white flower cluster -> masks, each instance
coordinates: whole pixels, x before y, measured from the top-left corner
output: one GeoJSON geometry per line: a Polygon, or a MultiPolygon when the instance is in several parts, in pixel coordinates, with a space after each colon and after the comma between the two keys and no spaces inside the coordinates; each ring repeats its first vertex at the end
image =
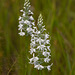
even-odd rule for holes
{"type": "Polygon", "coordinates": [[[23,10],[20,10],[21,13],[22,11],[23,15],[19,17],[19,26],[18,24],[19,29],[17,30],[20,30],[20,34],[19,32],[20,36],[23,36],[29,34],[31,36],[30,51],[29,51],[31,55],[31,58],[29,59],[30,63],[29,61],[30,64],[34,64],[34,68],[37,68],[39,70],[43,70],[41,69],[48,68],[46,69],[51,70],[51,68],[52,64],[49,65],[51,58],[50,59],[51,54],[49,53],[51,53],[50,46],[50,39],[48,38],[50,38],[49,34],[47,34],[45,30],[47,30],[45,28],[45,24],[43,27],[43,21],[41,13],[40,16],[38,18],[37,28],[35,25],[35,24],[33,16],[32,18],[33,12],[31,12],[30,8],[30,4],[29,0],[25,0],[24,6],[23,10]]]}
{"type": "Polygon", "coordinates": [[[41,25],[43,25],[43,21],[41,13],[38,19],[38,25],[37,23],[38,27],[38,31],[36,27],[34,27],[34,31],[32,35],[31,36],[30,50],[31,51],[29,51],[32,56],[33,54],[33,56],[30,60],[29,58],[30,62],[28,63],[34,64],[34,68],[37,68],[39,70],[43,70],[41,69],[47,68],[48,70],[52,70],[49,68],[53,65],[51,64],[52,65],[47,65],[49,63],[51,59],[50,58],[51,55],[49,54],[51,53],[50,46],[49,34],[43,32],[47,29],[43,28],[46,27],[41,25]],[[47,64],[45,65],[41,65],[43,64],[47,64]]]}
{"type": "Polygon", "coordinates": [[[33,31],[32,27],[35,26],[34,19],[32,16],[33,15],[33,11],[32,13],[30,9],[30,4],[29,0],[25,0],[24,6],[22,10],[19,11],[23,13],[23,15],[18,17],[20,18],[18,19],[19,21],[19,26],[18,24],[19,29],[17,30],[21,30],[20,31],[19,35],[22,36],[24,36],[26,34],[31,34],[33,31]]]}

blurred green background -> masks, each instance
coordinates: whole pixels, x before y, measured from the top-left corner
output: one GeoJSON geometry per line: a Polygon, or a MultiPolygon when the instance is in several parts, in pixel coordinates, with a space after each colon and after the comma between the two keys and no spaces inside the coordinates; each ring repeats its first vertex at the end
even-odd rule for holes
{"type": "Polygon", "coordinates": [[[25,37],[20,37],[18,34],[18,17],[22,14],[18,11],[23,8],[24,0],[0,0],[0,75],[75,75],[75,0],[30,0],[31,4],[31,9],[34,13],[34,15],[33,15],[36,21],[39,14],[41,13],[43,14],[44,22],[44,23],[46,26],[47,31],[50,33],[51,37],[51,52],[52,58],[51,62],[53,62],[53,66],[51,68],[52,70],[50,72],[45,69],[46,70],[39,71],[33,68],[33,66],[28,64],[28,60],[27,58],[29,55],[28,50],[29,52],[29,49],[30,37],[24,36],[25,37]]]}

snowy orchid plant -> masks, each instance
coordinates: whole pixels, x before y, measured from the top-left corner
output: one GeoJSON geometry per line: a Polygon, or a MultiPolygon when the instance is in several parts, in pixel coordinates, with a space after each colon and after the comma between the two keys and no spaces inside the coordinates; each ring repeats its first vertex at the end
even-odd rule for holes
{"type": "Polygon", "coordinates": [[[49,34],[46,33],[45,24],[43,27],[43,19],[41,13],[38,18],[37,26],[36,28],[35,24],[33,16],[32,18],[33,12],[31,12],[30,8],[30,4],[29,0],[25,0],[24,7],[24,9],[23,10],[19,10],[23,13],[23,15],[19,17],[19,26],[18,24],[19,29],[17,30],[21,30],[20,31],[19,35],[22,36],[29,34],[31,36],[30,51],[29,52],[31,56],[31,58],[29,58],[30,63],[29,61],[29,63],[34,65],[34,68],[37,68],[39,70],[43,70],[41,69],[48,68],[46,69],[51,70],[51,65],[52,67],[53,63],[51,64],[49,64],[51,60],[51,58],[49,57],[51,57],[50,42],[50,38],[49,34]]]}
{"type": "Polygon", "coordinates": [[[52,65],[47,64],[50,62],[51,58],[50,59],[51,54],[49,53],[51,53],[50,46],[50,39],[48,38],[50,38],[49,34],[46,33],[45,25],[44,27],[43,25],[43,21],[41,13],[39,17],[38,18],[37,28],[38,27],[37,29],[35,26],[34,31],[31,36],[30,50],[30,55],[31,53],[32,57],[33,58],[29,59],[31,64],[34,64],[34,68],[37,68],[39,70],[46,68],[49,70],[51,70],[51,68],[49,68],[53,65],[51,64],[52,65]]]}

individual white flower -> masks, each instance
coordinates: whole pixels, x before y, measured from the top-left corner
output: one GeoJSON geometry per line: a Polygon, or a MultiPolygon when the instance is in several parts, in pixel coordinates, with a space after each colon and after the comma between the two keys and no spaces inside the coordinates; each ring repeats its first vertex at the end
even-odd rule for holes
{"type": "Polygon", "coordinates": [[[30,35],[32,36],[31,39],[32,42],[36,40],[36,37],[34,35],[30,35]]]}
{"type": "Polygon", "coordinates": [[[28,60],[30,60],[29,64],[30,63],[34,63],[38,60],[40,59],[38,57],[34,57],[28,60]]]}
{"type": "Polygon", "coordinates": [[[51,67],[50,65],[46,67],[48,68],[46,69],[51,70],[50,66],[51,67]]]}
{"type": "Polygon", "coordinates": [[[24,23],[24,22],[23,18],[20,22],[19,20],[19,24],[24,23]]]}
{"type": "Polygon", "coordinates": [[[33,27],[35,24],[33,21],[32,23],[33,27]]]}
{"type": "Polygon", "coordinates": [[[30,25],[30,21],[26,20],[23,22],[28,25],[30,25]]]}
{"type": "Polygon", "coordinates": [[[23,25],[21,24],[17,26],[19,27],[18,30],[19,30],[23,29],[23,25]]]}
{"type": "Polygon", "coordinates": [[[20,12],[25,12],[22,10],[20,10],[20,12]]]}
{"type": "Polygon", "coordinates": [[[37,65],[36,65],[33,67],[39,69],[37,70],[41,70],[45,67],[39,64],[37,65]]]}
{"type": "Polygon", "coordinates": [[[37,34],[40,34],[40,31],[37,31],[37,34]]]}
{"type": "Polygon", "coordinates": [[[33,28],[36,29],[38,28],[34,26],[33,28]]]}
{"type": "Polygon", "coordinates": [[[43,49],[47,46],[43,45],[39,45],[37,48],[37,49],[41,50],[39,49],[43,50],[45,50],[43,49]]]}
{"type": "Polygon", "coordinates": [[[32,34],[31,33],[31,37],[34,37],[36,35],[32,34]]]}
{"type": "Polygon", "coordinates": [[[43,31],[47,29],[45,29],[45,24],[44,26],[42,26],[43,31]]]}
{"type": "Polygon", "coordinates": [[[47,51],[47,48],[43,49],[46,51],[47,51]]]}
{"type": "Polygon", "coordinates": [[[30,44],[31,47],[35,47],[36,46],[35,41],[32,41],[30,44]]]}
{"type": "Polygon", "coordinates": [[[25,13],[25,11],[22,16],[25,17],[26,16],[25,13]]]}
{"type": "Polygon", "coordinates": [[[33,54],[31,53],[35,52],[37,51],[33,48],[30,49],[30,54],[33,54]]]}
{"type": "Polygon", "coordinates": [[[50,65],[47,66],[48,71],[52,70],[51,69],[52,64],[53,65],[53,63],[50,65]]]}
{"type": "Polygon", "coordinates": [[[31,43],[35,44],[35,40],[31,42],[31,43]]]}
{"type": "Polygon", "coordinates": [[[49,38],[49,35],[47,34],[45,34],[45,39],[49,38]]]}
{"type": "Polygon", "coordinates": [[[50,63],[49,62],[50,60],[48,56],[47,58],[44,58],[44,62],[50,63]]]}
{"type": "Polygon", "coordinates": [[[28,28],[27,29],[28,34],[30,32],[34,30],[30,27],[28,28]]]}
{"type": "Polygon", "coordinates": [[[22,18],[20,15],[18,20],[21,20],[22,18]]]}
{"type": "Polygon", "coordinates": [[[18,33],[21,35],[19,36],[24,36],[26,34],[23,32],[18,33]]]}
{"type": "Polygon", "coordinates": [[[33,11],[32,13],[30,9],[29,11],[30,12],[28,13],[33,15],[33,11]]]}
{"type": "Polygon", "coordinates": [[[42,55],[47,56],[52,56],[49,54],[51,53],[46,51],[42,53],[44,54],[42,55]]]}
{"type": "Polygon", "coordinates": [[[34,19],[31,15],[29,19],[31,20],[35,20],[34,19]]]}
{"type": "Polygon", "coordinates": [[[31,61],[28,63],[34,64],[37,60],[38,62],[39,58],[34,56],[34,55],[33,53],[33,58],[29,59],[31,61]]]}
{"type": "Polygon", "coordinates": [[[50,46],[47,46],[47,48],[50,52],[50,46]]]}
{"type": "Polygon", "coordinates": [[[42,42],[43,42],[45,41],[39,37],[36,41],[37,42],[39,42],[40,46],[42,42]]]}
{"type": "Polygon", "coordinates": [[[46,40],[46,42],[45,40],[46,44],[49,44],[50,40],[46,40]]]}

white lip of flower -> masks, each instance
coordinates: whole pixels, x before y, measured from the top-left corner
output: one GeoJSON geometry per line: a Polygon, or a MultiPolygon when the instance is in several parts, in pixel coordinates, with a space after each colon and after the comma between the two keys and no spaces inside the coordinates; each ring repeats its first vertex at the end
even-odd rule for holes
{"type": "Polygon", "coordinates": [[[29,19],[31,20],[35,20],[34,19],[31,15],[29,19]]]}
{"type": "Polygon", "coordinates": [[[23,30],[23,28],[21,27],[19,27],[18,30],[23,30]]]}
{"type": "Polygon", "coordinates": [[[47,30],[45,28],[42,30],[47,30]]]}
{"type": "Polygon", "coordinates": [[[50,70],[51,70],[51,66],[54,64],[52,62],[52,64],[47,66],[47,69],[50,70]]]}
{"type": "Polygon", "coordinates": [[[47,66],[47,69],[50,70],[52,69],[50,67],[52,66],[47,66]]]}
{"type": "Polygon", "coordinates": [[[33,52],[33,58],[29,59],[31,61],[29,63],[33,64],[40,59],[36,56],[35,58],[34,54],[33,52]]]}
{"type": "Polygon", "coordinates": [[[49,62],[50,60],[48,56],[47,58],[44,58],[44,62],[50,63],[49,62]]]}
{"type": "Polygon", "coordinates": [[[31,53],[36,52],[36,50],[32,48],[30,50],[30,54],[33,54],[31,53]]]}
{"type": "Polygon", "coordinates": [[[50,52],[50,46],[47,46],[47,48],[50,52]]]}
{"type": "Polygon", "coordinates": [[[44,40],[40,38],[39,37],[36,41],[37,42],[39,42],[40,46],[43,41],[44,43],[44,40]]]}
{"type": "Polygon", "coordinates": [[[51,53],[46,51],[42,53],[44,54],[42,55],[47,56],[52,56],[49,54],[51,53]]]}
{"type": "Polygon", "coordinates": [[[46,43],[49,44],[50,40],[46,40],[46,43]]]}
{"type": "Polygon", "coordinates": [[[43,49],[46,51],[47,51],[47,48],[43,49]]]}
{"type": "Polygon", "coordinates": [[[35,25],[34,21],[33,23],[32,21],[32,25],[35,25]]]}
{"type": "Polygon", "coordinates": [[[22,27],[24,25],[21,24],[19,25],[18,26],[18,27],[22,27]]]}
{"type": "Polygon", "coordinates": [[[25,17],[25,11],[22,16],[25,17]]]}
{"type": "Polygon", "coordinates": [[[44,26],[41,27],[45,28],[45,24],[44,26]]]}
{"type": "Polygon", "coordinates": [[[22,18],[20,15],[18,20],[21,20],[22,18]]]}
{"type": "Polygon", "coordinates": [[[47,46],[43,45],[41,45],[36,48],[39,49],[40,50],[41,49],[42,50],[47,46]]]}
{"type": "Polygon", "coordinates": [[[45,34],[45,39],[49,38],[49,35],[47,34],[45,34]]]}
{"type": "Polygon", "coordinates": [[[25,9],[26,9],[26,7],[22,7],[25,9]]]}
{"type": "Polygon", "coordinates": [[[25,34],[25,33],[21,31],[19,34],[20,36],[24,36],[25,34]]]}
{"type": "Polygon", "coordinates": [[[30,21],[26,20],[23,22],[28,25],[30,25],[30,21]]]}
{"type": "Polygon", "coordinates": [[[17,26],[20,28],[18,30],[24,29],[22,27],[24,26],[21,24],[17,26]]]}
{"type": "Polygon", "coordinates": [[[37,70],[41,70],[45,67],[39,64],[37,65],[36,65],[33,67],[39,69],[37,70]]]}
{"type": "Polygon", "coordinates": [[[20,10],[20,12],[25,12],[22,10],[20,10]]]}

